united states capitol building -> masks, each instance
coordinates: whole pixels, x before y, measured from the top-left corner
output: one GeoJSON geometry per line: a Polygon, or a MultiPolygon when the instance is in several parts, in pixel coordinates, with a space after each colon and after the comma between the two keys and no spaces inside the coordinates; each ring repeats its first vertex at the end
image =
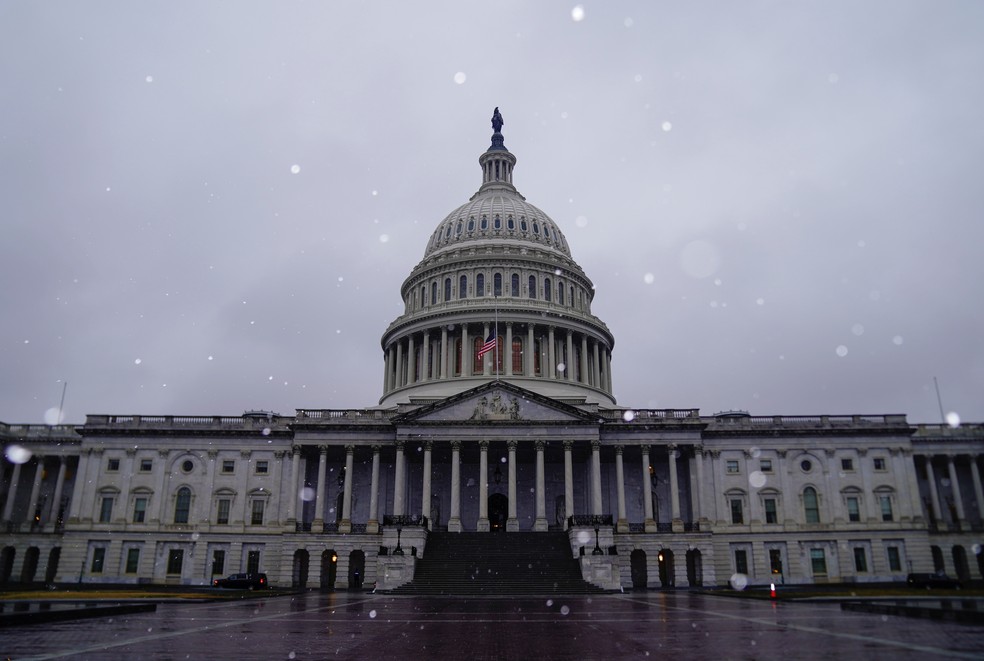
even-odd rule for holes
{"type": "Polygon", "coordinates": [[[382,394],[378,404],[361,409],[302,409],[289,416],[257,411],[237,416],[88,415],[84,425],[0,425],[0,440],[7,449],[0,476],[0,582],[208,584],[218,575],[264,571],[275,586],[397,589],[412,581],[434,535],[563,535],[585,581],[603,589],[905,581],[907,573],[942,571],[963,581],[984,579],[984,493],[981,478],[984,424],[921,425],[898,415],[755,416],[744,412],[704,414],[698,409],[641,409],[617,403],[613,395],[615,333],[591,312],[595,290],[556,222],[521,195],[514,184],[515,157],[506,147],[497,110],[490,147],[479,158],[481,185],[471,198],[440,221],[426,242],[422,258],[400,286],[405,311],[381,333],[382,394]]]}

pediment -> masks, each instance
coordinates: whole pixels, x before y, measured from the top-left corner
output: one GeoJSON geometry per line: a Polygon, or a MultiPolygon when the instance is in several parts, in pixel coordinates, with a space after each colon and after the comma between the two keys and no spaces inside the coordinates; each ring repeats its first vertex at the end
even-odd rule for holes
{"type": "Polygon", "coordinates": [[[504,425],[548,423],[597,423],[596,416],[564,403],[505,382],[493,382],[455,395],[401,415],[397,422],[402,424],[413,423],[500,424],[504,425]]]}

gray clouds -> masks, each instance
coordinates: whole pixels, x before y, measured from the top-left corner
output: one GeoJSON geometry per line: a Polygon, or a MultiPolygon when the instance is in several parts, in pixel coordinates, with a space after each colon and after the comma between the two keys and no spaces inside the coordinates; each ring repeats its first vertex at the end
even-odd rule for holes
{"type": "Polygon", "coordinates": [[[11,3],[0,6],[0,421],[36,422],[59,400],[61,380],[68,380],[67,418],[79,422],[85,413],[236,414],[247,408],[362,407],[377,402],[383,377],[379,335],[400,312],[399,288],[438,222],[479,187],[478,155],[488,146],[490,109],[501,106],[506,144],[519,159],[514,179],[520,191],[561,225],[579,262],[597,286],[594,311],[615,333],[614,382],[620,404],[645,407],[743,408],[758,414],[908,413],[915,422],[939,420],[932,378],[938,375],[946,405],[967,420],[984,420],[981,295],[980,164],[984,10],[976,3],[732,3],[704,7],[663,3],[584,4],[584,20],[571,20],[572,3],[446,3],[427,5],[332,3],[197,3],[176,11],[171,3],[11,3]],[[696,242],[713,250],[714,263],[682,264],[696,242]]]}

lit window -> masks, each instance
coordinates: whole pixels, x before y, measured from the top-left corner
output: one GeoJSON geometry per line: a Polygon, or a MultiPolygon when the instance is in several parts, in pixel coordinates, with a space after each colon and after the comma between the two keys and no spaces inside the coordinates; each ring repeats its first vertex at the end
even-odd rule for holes
{"type": "Polygon", "coordinates": [[[770,569],[773,574],[782,574],[782,555],[780,549],[769,549],[770,569]]]}

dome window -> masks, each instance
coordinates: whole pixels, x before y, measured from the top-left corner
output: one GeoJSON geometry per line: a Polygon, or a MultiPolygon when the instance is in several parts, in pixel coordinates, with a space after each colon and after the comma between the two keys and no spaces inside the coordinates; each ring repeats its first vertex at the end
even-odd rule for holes
{"type": "Polygon", "coordinates": [[[550,237],[550,231],[549,226],[545,225],[544,226],[543,230],[544,232],[544,236],[549,239],[550,237]]]}
{"type": "Polygon", "coordinates": [[[515,224],[514,219],[512,215],[507,216],[507,229],[512,230],[516,229],[515,228],[515,224]]]}
{"type": "Polygon", "coordinates": [[[529,276],[528,289],[528,295],[530,299],[537,299],[537,284],[535,275],[529,276]]]}
{"type": "Polygon", "coordinates": [[[467,226],[468,232],[473,232],[475,228],[475,222],[474,218],[470,218],[467,226]]]}
{"type": "Polygon", "coordinates": [[[551,280],[548,278],[544,278],[544,300],[548,302],[552,301],[552,293],[551,280]]]}
{"type": "Polygon", "coordinates": [[[481,216],[480,226],[481,230],[487,230],[488,228],[488,219],[486,215],[481,216]]]}
{"type": "Polygon", "coordinates": [[[517,299],[520,295],[520,278],[518,274],[514,273],[511,277],[511,296],[517,299]]]}
{"type": "Polygon", "coordinates": [[[559,281],[558,286],[558,299],[557,301],[559,305],[565,305],[565,289],[563,283],[559,281]]]}
{"type": "Polygon", "coordinates": [[[526,232],[528,231],[528,226],[527,222],[525,218],[521,218],[520,225],[521,231],[526,232]]]}
{"type": "Polygon", "coordinates": [[[436,281],[431,283],[431,304],[432,306],[437,304],[438,290],[438,286],[436,281]]]}
{"type": "Polygon", "coordinates": [[[451,235],[451,230],[452,232],[451,226],[449,223],[446,228],[445,234],[445,238],[449,238],[451,235]]]}
{"type": "Polygon", "coordinates": [[[460,235],[462,233],[463,227],[463,223],[460,219],[457,223],[456,227],[455,232],[456,235],[460,235]]]}
{"type": "Polygon", "coordinates": [[[459,289],[458,298],[463,299],[467,298],[467,275],[461,275],[459,281],[459,289]]]}
{"type": "Polygon", "coordinates": [[[501,273],[495,273],[493,277],[493,296],[502,296],[502,277],[501,273]]]}
{"type": "Polygon", "coordinates": [[[484,274],[480,273],[476,275],[476,296],[480,297],[484,296],[485,283],[484,274]]]}
{"type": "Polygon", "coordinates": [[[534,234],[539,235],[540,233],[539,225],[535,220],[532,224],[532,226],[534,234]]]}
{"type": "Polygon", "coordinates": [[[494,216],[494,223],[493,227],[497,230],[501,229],[501,219],[499,215],[494,216]]]}
{"type": "Polygon", "coordinates": [[[451,278],[446,278],[444,282],[444,302],[447,302],[451,300],[452,283],[451,278]]]}

